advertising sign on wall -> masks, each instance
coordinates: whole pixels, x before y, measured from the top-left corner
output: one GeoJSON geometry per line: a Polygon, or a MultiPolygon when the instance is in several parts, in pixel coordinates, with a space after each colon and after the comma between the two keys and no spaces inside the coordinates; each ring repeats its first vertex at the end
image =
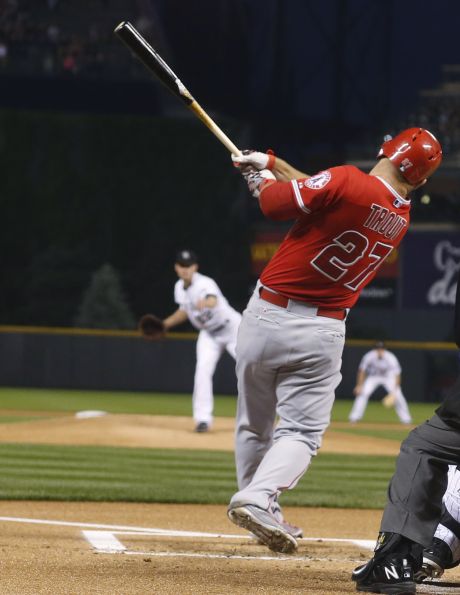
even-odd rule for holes
{"type": "Polygon", "coordinates": [[[460,232],[415,232],[408,234],[404,240],[402,275],[403,297],[403,307],[412,308],[451,308],[455,302],[456,283],[460,269],[460,232]]]}
{"type": "MultiPolygon", "coordinates": [[[[370,284],[363,289],[358,303],[359,307],[385,307],[390,308],[398,306],[400,294],[402,308],[451,308],[455,302],[456,283],[460,269],[460,232],[450,231],[445,232],[431,231],[409,231],[399,249],[394,250],[378,269],[376,276],[370,284]]],[[[257,277],[275,252],[287,231],[263,232],[257,234],[251,248],[253,274],[257,277]]]]}

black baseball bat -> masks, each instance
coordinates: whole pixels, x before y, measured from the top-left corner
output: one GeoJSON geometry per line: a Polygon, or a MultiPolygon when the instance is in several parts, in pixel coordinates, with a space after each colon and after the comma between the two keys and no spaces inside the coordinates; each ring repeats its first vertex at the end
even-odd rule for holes
{"type": "Polygon", "coordinates": [[[114,32],[146,67],[177,97],[184,102],[189,109],[193,112],[224,145],[230,152],[239,156],[241,152],[198,103],[173,71],[156,51],[142,36],[130,22],[123,21],[115,28],[114,32]]]}

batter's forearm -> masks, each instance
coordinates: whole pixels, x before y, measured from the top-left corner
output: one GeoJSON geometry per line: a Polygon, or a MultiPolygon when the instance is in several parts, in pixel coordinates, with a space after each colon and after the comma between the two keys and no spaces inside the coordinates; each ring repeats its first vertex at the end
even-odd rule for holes
{"type": "Polygon", "coordinates": [[[309,175],[295,168],[288,163],[284,160],[276,157],[272,170],[273,174],[274,174],[278,181],[290,181],[294,179],[301,179],[310,177],[309,175]]]}
{"type": "Polygon", "coordinates": [[[175,312],[165,319],[163,321],[165,330],[167,330],[185,322],[189,319],[185,311],[181,309],[177,309],[175,312]]]}

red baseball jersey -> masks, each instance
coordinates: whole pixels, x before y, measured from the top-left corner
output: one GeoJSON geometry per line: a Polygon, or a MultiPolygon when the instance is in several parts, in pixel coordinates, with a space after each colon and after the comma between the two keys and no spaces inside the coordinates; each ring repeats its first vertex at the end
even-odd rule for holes
{"type": "Polygon", "coordinates": [[[267,217],[277,220],[297,219],[295,223],[262,273],[260,278],[263,285],[289,298],[308,302],[314,305],[333,308],[350,308],[355,304],[361,291],[374,277],[378,268],[401,241],[407,230],[409,222],[410,201],[402,197],[382,178],[367,174],[353,166],[339,166],[322,172],[309,178],[268,184],[262,189],[259,200],[261,209],[267,217]]]}

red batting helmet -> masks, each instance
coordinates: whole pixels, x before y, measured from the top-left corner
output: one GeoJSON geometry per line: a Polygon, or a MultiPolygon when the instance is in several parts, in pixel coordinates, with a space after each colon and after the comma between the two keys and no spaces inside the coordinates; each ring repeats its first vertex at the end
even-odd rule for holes
{"type": "Polygon", "coordinates": [[[387,157],[400,171],[407,182],[414,186],[418,185],[426,178],[433,174],[440,164],[442,159],[442,149],[440,143],[432,133],[425,129],[413,127],[403,131],[393,138],[390,138],[383,143],[378,154],[378,158],[387,157]]]}

